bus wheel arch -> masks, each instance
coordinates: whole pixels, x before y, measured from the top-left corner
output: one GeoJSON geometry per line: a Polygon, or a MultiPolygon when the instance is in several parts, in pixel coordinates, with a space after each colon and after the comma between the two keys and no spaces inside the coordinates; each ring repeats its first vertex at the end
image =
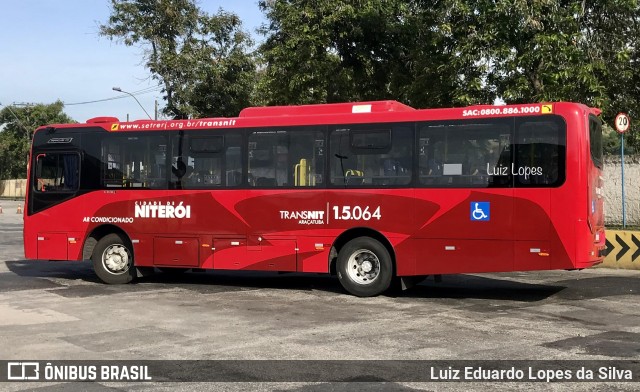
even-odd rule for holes
{"type": "Polygon", "coordinates": [[[391,285],[392,281],[396,274],[396,266],[395,253],[393,247],[387,238],[377,231],[369,228],[354,228],[344,232],[334,241],[329,258],[329,270],[331,274],[337,275],[341,283],[346,290],[355,295],[364,297],[377,295],[387,290],[391,285]]]}
{"type": "Polygon", "coordinates": [[[103,225],[93,230],[85,242],[83,249],[83,258],[88,258],[92,260],[94,271],[99,278],[104,282],[110,284],[123,284],[131,282],[136,276],[136,269],[134,265],[134,253],[132,243],[125,231],[115,226],[109,225],[103,225]]]}

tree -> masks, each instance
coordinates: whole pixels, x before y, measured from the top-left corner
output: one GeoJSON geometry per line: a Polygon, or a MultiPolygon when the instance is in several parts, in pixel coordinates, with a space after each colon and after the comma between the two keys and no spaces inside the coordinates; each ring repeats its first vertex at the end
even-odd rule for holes
{"type": "Polygon", "coordinates": [[[398,44],[403,33],[401,19],[407,12],[405,1],[391,0],[382,2],[369,0],[357,2],[342,0],[284,0],[280,1],[260,1],[259,5],[270,22],[260,30],[266,39],[259,49],[264,68],[257,89],[262,102],[268,104],[298,104],[396,98],[397,93],[391,85],[391,60],[399,57],[402,47],[398,44]]]}
{"type": "Polygon", "coordinates": [[[555,0],[527,1],[485,1],[476,2],[476,7],[472,8],[473,15],[470,20],[475,26],[483,26],[460,44],[461,52],[468,56],[481,56],[490,65],[487,69],[486,80],[488,85],[494,86],[497,96],[509,103],[516,103],[567,100],[599,105],[604,103],[604,88],[597,72],[603,68],[604,64],[589,57],[588,44],[584,35],[584,12],[581,1],[559,1],[555,0]]]}
{"type": "Polygon", "coordinates": [[[164,113],[175,118],[225,116],[236,116],[243,107],[249,106],[249,101],[254,84],[255,62],[249,50],[252,42],[248,34],[241,29],[241,22],[237,15],[220,10],[216,15],[210,15],[198,8],[194,0],[111,0],[112,12],[108,22],[100,26],[101,35],[120,40],[127,46],[139,44],[145,49],[144,56],[145,64],[154,78],[162,85],[166,103],[164,113]]]}
{"type": "MultiPolygon", "coordinates": [[[[509,103],[556,101],[577,101],[602,109],[602,119],[612,125],[616,114],[622,110],[637,119],[640,115],[640,89],[636,88],[640,82],[639,54],[640,26],[640,8],[637,1],[621,0],[596,1],[592,0],[480,1],[452,0],[452,9],[466,9],[466,18],[460,23],[451,24],[453,29],[468,33],[455,43],[461,57],[478,59],[488,65],[483,79],[486,86],[494,91],[496,96],[509,103]]],[[[640,146],[640,140],[632,130],[626,139],[631,146],[640,146]]]]}
{"type": "Polygon", "coordinates": [[[483,103],[492,103],[496,97],[495,87],[486,83],[487,57],[485,51],[476,46],[474,51],[465,51],[464,44],[478,34],[478,25],[473,21],[476,16],[473,2],[449,0],[426,1],[414,0],[410,2],[412,11],[402,19],[405,33],[402,42],[404,56],[396,60],[395,72],[391,79],[396,81],[403,93],[402,100],[417,108],[461,106],[483,103]]]}
{"type": "Polygon", "coordinates": [[[31,140],[34,132],[37,127],[42,125],[53,124],[74,123],[72,119],[63,112],[64,105],[60,100],[52,104],[39,104],[23,106],[5,106],[0,112],[0,179],[7,179],[26,178],[26,168],[31,140]]]}
{"type": "Polygon", "coordinates": [[[291,0],[273,1],[263,0],[258,3],[270,22],[260,30],[267,40],[259,49],[265,69],[259,80],[258,91],[262,102],[269,104],[288,104],[395,99],[416,107],[437,107],[492,102],[495,96],[495,88],[486,86],[486,61],[482,62],[480,47],[471,52],[465,44],[476,31],[474,16],[477,10],[471,2],[451,0],[427,1],[414,0],[410,1],[390,0],[384,2],[369,0],[355,2],[344,0],[291,0]]]}
{"type": "MultiPolygon", "coordinates": [[[[492,104],[497,98],[509,103],[555,101],[576,101],[603,109],[603,118],[610,123],[618,111],[625,111],[639,119],[640,95],[640,48],[640,8],[636,0],[497,0],[435,0],[383,1],[364,0],[356,2],[341,0],[263,0],[258,3],[269,21],[261,31],[267,38],[259,50],[263,64],[258,90],[261,102],[271,104],[310,103],[378,99],[396,99],[416,107],[460,106],[479,103],[492,104]]],[[[632,131],[629,138],[632,143],[637,139],[632,131]]]]}
{"type": "MultiPolygon", "coordinates": [[[[602,106],[603,111],[602,117],[607,124],[614,125],[615,116],[620,112],[626,112],[632,120],[630,129],[625,134],[625,154],[632,154],[640,151],[640,137],[637,125],[640,118],[640,74],[640,45],[640,7],[637,1],[619,0],[608,0],[606,1],[591,1],[585,2],[588,38],[591,43],[590,50],[590,56],[606,65],[606,71],[599,74],[606,88],[607,104],[602,106]]],[[[619,154],[620,148],[620,137],[614,132],[605,139],[613,154],[619,154]]]]}

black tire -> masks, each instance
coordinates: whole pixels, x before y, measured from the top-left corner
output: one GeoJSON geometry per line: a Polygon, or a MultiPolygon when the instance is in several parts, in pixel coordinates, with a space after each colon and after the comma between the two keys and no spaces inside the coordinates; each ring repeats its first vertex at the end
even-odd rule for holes
{"type": "Polygon", "coordinates": [[[104,282],[108,284],[125,284],[131,282],[135,276],[135,270],[133,262],[133,254],[130,242],[118,234],[113,233],[105,236],[99,240],[95,247],[91,258],[96,275],[104,282]]]}
{"type": "Polygon", "coordinates": [[[376,240],[370,237],[359,237],[350,241],[339,250],[337,261],[337,274],[340,282],[347,291],[352,294],[361,297],[369,297],[378,295],[386,291],[390,286],[393,275],[393,266],[391,257],[386,247],[376,240]]]}

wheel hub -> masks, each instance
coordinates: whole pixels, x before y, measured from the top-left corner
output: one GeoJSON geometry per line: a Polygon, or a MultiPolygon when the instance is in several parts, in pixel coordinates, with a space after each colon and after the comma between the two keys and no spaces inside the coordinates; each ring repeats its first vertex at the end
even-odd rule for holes
{"type": "Polygon", "coordinates": [[[125,247],[121,245],[113,245],[108,247],[103,254],[103,263],[108,271],[114,274],[118,274],[123,273],[127,271],[129,267],[129,256],[127,252],[125,247]]]}
{"type": "Polygon", "coordinates": [[[350,257],[348,261],[347,271],[351,280],[362,285],[368,285],[374,282],[380,276],[380,262],[377,256],[371,251],[367,249],[361,249],[354,252],[350,257]]]}

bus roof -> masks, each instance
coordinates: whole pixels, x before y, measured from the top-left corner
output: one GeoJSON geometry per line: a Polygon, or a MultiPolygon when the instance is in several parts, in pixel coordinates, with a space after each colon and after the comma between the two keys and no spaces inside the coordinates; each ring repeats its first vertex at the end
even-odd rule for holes
{"type": "Polygon", "coordinates": [[[243,109],[238,116],[242,118],[253,117],[297,116],[302,116],[334,114],[371,113],[416,111],[416,109],[396,101],[388,100],[383,101],[377,101],[350,103],[315,104],[291,106],[281,106],[251,107],[243,109]]]}
{"type": "Polygon", "coordinates": [[[87,120],[86,123],[49,125],[45,128],[84,128],[88,125],[115,132],[134,131],[172,130],[226,128],[243,128],[327,124],[341,124],[377,122],[396,122],[490,118],[494,117],[544,115],[575,110],[598,115],[601,110],[576,103],[563,102],[508,105],[478,105],[465,107],[434,109],[416,109],[396,101],[377,101],[287,106],[251,107],[243,109],[237,117],[227,117],[178,120],[137,120],[130,122],[121,122],[115,117],[97,117],[87,120]]]}

